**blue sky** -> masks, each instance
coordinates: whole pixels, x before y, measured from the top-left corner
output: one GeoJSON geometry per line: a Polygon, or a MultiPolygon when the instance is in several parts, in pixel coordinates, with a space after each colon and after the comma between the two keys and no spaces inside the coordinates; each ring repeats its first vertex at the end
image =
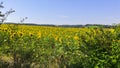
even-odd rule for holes
{"type": "Polygon", "coordinates": [[[9,9],[12,8],[16,10],[16,12],[12,14],[8,17],[7,21],[16,22],[20,22],[21,19],[25,17],[28,17],[28,19],[23,22],[29,23],[44,24],[67,24],[71,25],[80,24],[107,24],[120,23],[120,0],[0,0],[4,2],[4,4],[2,4],[6,7],[4,9],[0,9],[4,12],[9,9]]]}

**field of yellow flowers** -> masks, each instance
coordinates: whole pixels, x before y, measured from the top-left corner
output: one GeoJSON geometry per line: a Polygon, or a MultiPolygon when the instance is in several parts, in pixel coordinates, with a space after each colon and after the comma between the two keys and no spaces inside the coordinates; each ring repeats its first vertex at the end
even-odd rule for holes
{"type": "Polygon", "coordinates": [[[70,28],[57,27],[43,26],[20,25],[14,24],[1,24],[0,27],[0,68],[120,68],[120,28],[119,26],[115,28],[70,28]]]}

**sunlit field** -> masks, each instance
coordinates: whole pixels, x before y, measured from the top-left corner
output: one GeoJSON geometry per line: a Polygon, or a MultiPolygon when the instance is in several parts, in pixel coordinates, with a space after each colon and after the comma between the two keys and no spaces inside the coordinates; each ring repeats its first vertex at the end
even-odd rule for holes
{"type": "Polygon", "coordinates": [[[0,68],[120,68],[120,28],[119,26],[114,28],[88,28],[87,27],[81,28],[69,28],[59,27],[41,26],[23,25],[5,24],[1,24],[0,27],[0,68]]]}

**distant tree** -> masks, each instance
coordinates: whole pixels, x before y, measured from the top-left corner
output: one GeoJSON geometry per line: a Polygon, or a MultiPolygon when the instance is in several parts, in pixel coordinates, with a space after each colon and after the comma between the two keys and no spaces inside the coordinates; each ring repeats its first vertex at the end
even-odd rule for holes
{"type": "MultiPolygon", "coordinates": [[[[11,13],[15,12],[15,10],[11,9],[8,11],[7,10],[5,14],[2,14],[1,10],[0,13],[0,20],[3,24],[4,22],[11,13]]],[[[3,3],[2,1],[0,4],[0,9],[3,8],[4,8],[3,3]]]]}
{"type": "Polygon", "coordinates": [[[27,17],[26,17],[22,19],[21,18],[20,23],[22,23],[27,19],[29,18],[27,17]]]}
{"type": "MultiPolygon", "coordinates": [[[[0,9],[5,7],[3,5],[2,6],[3,2],[1,2],[0,5],[0,9]]],[[[3,14],[2,14],[1,10],[0,13],[0,17],[3,17],[5,15],[3,14]]]]}
{"type": "Polygon", "coordinates": [[[0,3],[0,8],[4,8],[4,7],[3,4],[2,6],[3,2],[0,3]]]}
{"type": "Polygon", "coordinates": [[[11,13],[15,12],[15,10],[11,9],[8,11],[6,11],[6,12],[1,20],[2,23],[4,23],[4,22],[11,13]]]}

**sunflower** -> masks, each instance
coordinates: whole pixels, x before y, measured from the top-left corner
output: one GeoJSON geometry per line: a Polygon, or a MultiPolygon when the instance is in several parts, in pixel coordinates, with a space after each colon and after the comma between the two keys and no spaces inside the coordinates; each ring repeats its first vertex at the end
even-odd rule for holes
{"type": "Polygon", "coordinates": [[[30,31],[29,36],[33,36],[33,32],[32,34],[30,31]]]}
{"type": "Polygon", "coordinates": [[[41,38],[41,32],[38,32],[37,34],[38,38],[41,38]]]}
{"type": "Polygon", "coordinates": [[[79,37],[78,36],[74,36],[74,40],[79,40],[79,37]]]}
{"type": "Polygon", "coordinates": [[[14,39],[17,34],[15,33],[14,33],[10,35],[10,39],[14,39]]]}
{"type": "Polygon", "coordinates": [[[25,34],[22,32],[18,32],[18,36],[21,37],[25,34]]]}

